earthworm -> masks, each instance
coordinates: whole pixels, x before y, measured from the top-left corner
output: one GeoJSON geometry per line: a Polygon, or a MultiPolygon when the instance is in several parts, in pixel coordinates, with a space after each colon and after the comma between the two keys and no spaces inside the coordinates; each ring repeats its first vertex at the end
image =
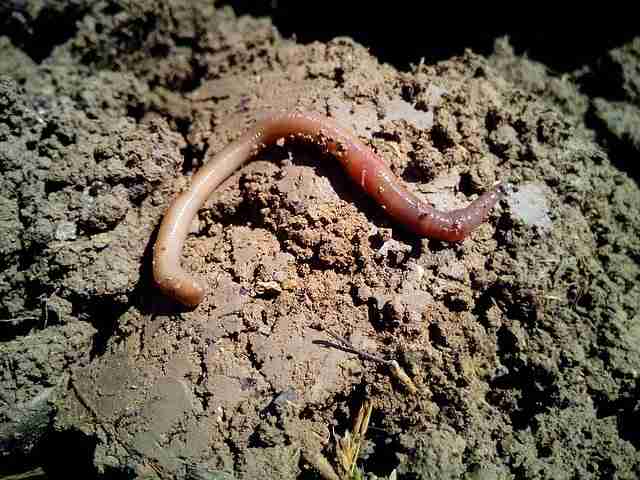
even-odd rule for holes
{"type": "Polygon", "coordinates": [[[203,283],[184,270],[180,264],[180,257],[191,223],[197,212],[216,187],[232,174],[237,168],[257,154],[262,149],[280,139],[296,139],[317,144],[325,151],[335,156],[351,179],[379,204],[391,218],[418,235],[447,241],[460,241],[487,218],[488,213],[502,195],[502,188],[498,186],[482,195],[465,208],[444,212],[435,209],[407,190],[380,157],[365,145],[352,133],[325,116],[314,113],[291,111],[271,113],[259,119],[250,129],[204,164],[192,178],[190,187],[178,196],[169,207],[161,223],[153,253],[153,273],[155,282],[163,293],[188,307],[196,307],[206,294],[203,283]]]}

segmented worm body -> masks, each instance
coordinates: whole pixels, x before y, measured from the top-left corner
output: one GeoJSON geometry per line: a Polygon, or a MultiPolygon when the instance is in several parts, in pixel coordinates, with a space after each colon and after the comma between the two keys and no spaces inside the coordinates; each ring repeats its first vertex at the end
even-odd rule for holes
{"type": "Polygon", "coordinates": [[[357,184],[383,208],[390,217],[418,235],[448,241],[460,241],[485,220],[490,210],[500,198],[501,191],[500,187],[484,193],[465,208],[444,212],[435,209],[408,191],[382,160],[353,134],[327,117],[313,113],[293,111],[269,114],[256,122],[254,126],[208,161],[193,177],[189,188],[178,196],[168,209],[161,223],[153,253],[153,273],[155,281],[162,292],[186,306],[195,307],[201,302],[205,294],[204,284],[184,270],[180,264],[181,253],[192,221],[199,209],[217,186],[264,147],[274,143],[279,139],[300,139],[315,143],[336,157],[352,180],[357,184]]]}

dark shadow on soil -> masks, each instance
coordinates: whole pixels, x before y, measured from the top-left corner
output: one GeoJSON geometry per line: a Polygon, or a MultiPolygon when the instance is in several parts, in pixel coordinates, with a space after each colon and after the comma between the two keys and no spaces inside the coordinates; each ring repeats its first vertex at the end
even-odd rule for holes
{"type": "MultiPolygon", "coordinates": [[[[52,432],[40,442],[41,447],[36,451],[35,455],[38,459],[37,463],[42,466],[49,480],[77,478],[83,478],[88,479],[97,477],[97,472],[93,464],[96,441],[95,437],[89,437],[78,431],[67,431],[63,432],[52,432]],[[60,461],[66,457],[67,461],[60,461]]],[[[122,476],[116,477],[108,475],[100,478],[126,478],[122,476]]]]}
{"type": "Polygon", "coordinates": [[[601,7],[590,10],[584,6],[580,8],[581,19],[563,17],[560,11],[546,11],[541,5],[538,22],[534,12],[522,13],[521,9],[493,11],[486,4],[476,11],[466,5],[447,5],[430,2],[396,2],[392,4],[368,4],[331,1],[312,3],[289,0],[273,0],[269,2],[257,2],[253,0],[222,0],[219,5],[230,5],[238,15],[268,16],[284,37],[296,37],[298,42],[305,44],[315,41],[326,42],[338,36],[348,36],[369,48],[375,57],[404,71],[423,57],[432,63],[462,54],[467,47],[485,56],[492,52],[495,38],[507,35],[517,55],[525,54],[559,72],[568,72],[590,63],[610,49],[627,42],[639,33],[631,14],[622,9],[606,13],[601,7]]]}
{"type": "Polygon", "coordinates": [[[86,12],[86,7],[80,2],[63,2],[47,4],[38,12],[36,17],[32,19],[27,3],[19,0],[11,0],[0,3],[0,32],[9,37],[14,45],[20,48],[36,62],[40,63],[49,56],[55,47],[65,42],[76,35],[77,29],[76,24],[86,12]]]}
{"type": "Polygon", "coordinates": [[[585,116],[585,124],[595,132],[597,141],[608,153],[609,158],[614,166],[620,170],[628,174],[636,183],[640,185],[640,170],[637,166],[637,160],[638,152],[636,147],[630,138],[619,138],[612,134],[606,124],[595,113],[592,106],[587,112],[585,116]]]}

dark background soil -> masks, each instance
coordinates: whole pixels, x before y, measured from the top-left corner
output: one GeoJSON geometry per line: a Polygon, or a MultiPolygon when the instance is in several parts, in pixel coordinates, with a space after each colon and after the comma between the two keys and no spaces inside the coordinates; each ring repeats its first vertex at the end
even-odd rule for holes
{"type": "Polygon", "coordinates": [[[633,17],[632,9],[621,4],[616,8],[601,8],[595,5],[583,5],[578,9],[564,11],[561,5],[544,2],[526,6],[512,5],[448,5],[444,2],[421,2],[401,1],[391,4],[375,3],[368,5],[359,5],[332,0],[315,5],[306,4],[293,0],[260,1],[243,0],[219,3],[231,5],[237,13],[269,17],[284,36],[295,35],[299,42],[327,41],[338,36],[348,36],[365,46],[382,62],[388,62],[400,69],[405,69],[423,57],[431,63],[462,54],[467,47],[480,54],[487,55],[492,52],[495,39],[508,36],[517,55],[525,54],[559,72],[569,72],[594,61],[612,48],[626,43],[638,34],[638,27],[633,17]]]}

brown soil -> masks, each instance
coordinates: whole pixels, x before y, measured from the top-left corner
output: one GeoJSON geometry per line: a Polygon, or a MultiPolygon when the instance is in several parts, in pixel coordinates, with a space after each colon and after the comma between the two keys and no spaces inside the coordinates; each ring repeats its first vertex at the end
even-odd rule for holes
{"type": "MultiPolygon", "coordinates": [[[[512,51],[507,40],[499,40],[490,58],[471,53],[400,73],[346,37],[305,46],[281,37],[268,20],[234,16],[231,9],[180,3],[113,1],[109,7],[96,2],[50,2],[46,15],[74,16],[78,27],[37,63],[9,38],[0,36],[0,329],[0,459],[6,473],[42,463],[51,476],[73,472],[127,478],[314,478],[322,457],[335,467],[335,434],[342,435],[365,398],[373,402],[374,410],[358,465],[374,479],[396,471],[398,479],[629,478],[640,477],[640,210],[640,193],[631,160],[640,154],[640,40],[610,52],[601,62],[560,77],[512,51]],[[183,254],[183,265],[210,285],[207,298],[195,311],[182,311],[155,291],[149,277],[149,255],[162,213],[196,168],[240,133],[258,111],[293,106],[331,115],[358,133],[413,189],[443,209],[462,206],[500,179],[509,183],[509,195],[468,239],[457,245],[418,239],[393,223],[344,176],[336,161],[307,145],[273,146],[231,177],[200,212],[183,254]],[[335,347],[331,333],[346,338],[358,349],[400,364],[418,388],[413,393],[384,365],[335,347]],[[618,73],[603,84],[596,81],[604,68],[618,73]]],[[[38,18],[38,1],[23,22],[38,18]]]]}

